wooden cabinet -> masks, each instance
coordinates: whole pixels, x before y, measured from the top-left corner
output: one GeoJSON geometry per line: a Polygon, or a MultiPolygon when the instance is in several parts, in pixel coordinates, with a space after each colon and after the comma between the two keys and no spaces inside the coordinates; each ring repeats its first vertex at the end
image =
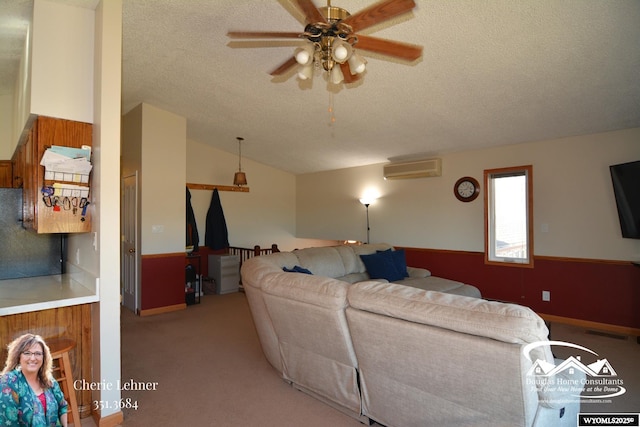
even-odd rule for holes
{"type": "Polygon", "coordinates": [[[16,149],[12,158],[12,176],[13,188],[22,188],[23,184],[24,168],[25,159],[24,161],[24,145],[19,145],[16,149]]]}
{"type": "MultiPolygon", "coordinates": [[[[75,148],[92,145],[92,124],[41,116],[34,121],[26,137],[14,154],[14,168],[18,169],[14,175],[14,182],[22,182],[23,194],[23,224],[26,228],[34,230],[40,233],[64,233],[87,232],[91,230],[90,215],[90,209],[83,209],[83,203],[88,202],[88,197],[83,201],[78,197],[66,197],[61,195],[56,198],[45,198],[42,191],[44,186],[54,186],[54,181],[45,180],[45,168],[39,164],[45,152],[52,145],[75,148]]],[[[78,184],[75,182],[65,182],[69,184],[78,184]]],[[[66,181],[55,181],[62,184],[66,181]]],[[[88,189],[89,183],[84,184],[88,189]]]]}
{"type": "Polygon", "coordinates": [[[9,160],[0,161],[0,188],[13,188],[13,183],[12,162],[9,160]]]}

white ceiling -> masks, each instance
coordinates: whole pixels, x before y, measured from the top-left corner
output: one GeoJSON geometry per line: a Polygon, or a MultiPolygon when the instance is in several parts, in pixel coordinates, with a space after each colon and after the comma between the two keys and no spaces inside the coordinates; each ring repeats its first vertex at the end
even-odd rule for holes
{"type": "MultiPolygon", "coordinates": [[[[424,46],[423,57],[411,64],[360,51],[369,61],[362,81],[331,92],[320,74],[310,82],[299,82],[293,73],[274,79],[268,73],[291,56],[298,40],[244,42],[227,38],[228,30],[303,31],[303,17],[290,0],[123,0],[123,113],[144,101],[187,118],[188,137],[236,154],[238,136],[244,137],[242,156],[296,174],[385,162],[389,159],[424,157],[444,152],[565,137],[640,126],[640,1],[636,0],[420,0],[412,13],[366,30],[361,33],[424,46]],[[336,122],[331,124],[328,108],[332,98],[336,122]]],[[[0,26],[5,26],[3,16],[20,11],[30,0],[1,0],[0,26]]],[[[376,0],[333,0],[332,4],[354,13],[372,4],[376,0]]],[[[7,32],[0,32],[0,81],[8,72],[4,64],[7,32]]],[[[92,0],[62,1],[76,5],[96,3],[92,0]]],[[[326,3],[313,0],[320,7],[326,3]]]]}

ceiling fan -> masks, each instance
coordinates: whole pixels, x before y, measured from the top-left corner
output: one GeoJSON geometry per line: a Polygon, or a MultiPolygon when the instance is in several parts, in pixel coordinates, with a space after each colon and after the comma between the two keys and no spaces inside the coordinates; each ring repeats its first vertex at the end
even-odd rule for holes
{"type": "Polygon", "coordinates": [[[304,32],[265,32],[229,31],[227,35],[232,38],[252,39],[261,38],[298,38],[307,40],[304,46],[296,49],[294,55],[271,72],[272,77],[284,74],[296,65],[301,65],[297,76],[303,80],[311,78],[315,68],[321,68],[329,73],[329,81],[335,84],[356,82],[365,70],[366,60],[356,53],[355,49],[372,52],[409,61],[417,60],[422,54],[422,46],[363,35],[357,32],[411,11],[416,5],[414,0],[382,0],[352,15],[344,9],[331,6],[331,0],[327,0],[327,7],[317,8],[311,0],[292,0],[304,14],[306,21],[304,32]]]}

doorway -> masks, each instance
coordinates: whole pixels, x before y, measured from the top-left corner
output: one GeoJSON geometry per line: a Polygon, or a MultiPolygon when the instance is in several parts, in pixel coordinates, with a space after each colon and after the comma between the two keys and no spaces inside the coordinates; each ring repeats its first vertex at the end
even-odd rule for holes
{"type": "Polygon", "coordinates": [[[140,312],[140,267],[138,221],[138,174],[136,170],[135,174],[123,177],[121,181],[121,204],[122,208],[121,233],[121,263],[122,267],[121,274],[121,287],[122,302],[123,306],[137,314],[140,312]]]}

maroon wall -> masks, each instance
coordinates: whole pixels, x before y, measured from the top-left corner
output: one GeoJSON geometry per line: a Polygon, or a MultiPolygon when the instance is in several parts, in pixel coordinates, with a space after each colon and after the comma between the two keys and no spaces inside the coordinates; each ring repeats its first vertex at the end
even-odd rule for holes
{"type": "Polygon", "coordinates": [[[146,310],[185,303],[185,254],[165,254],[161,255],[142,256],[141,265],[141,310],[146,310]]]}
{"type": "Polygon", "coordinates": [[[484,297],[518,303],[527,306],[540,313],[629,327],[640,328],[640,269],[631,262],[573,259],[550,257],[534,257],[534,268],[484,265],[484,253],[449,251],[410,248],[405,248],[408,266],[428,268],[434,275],[464,282],[478,287],[484,297]],[[551,302],[542,301],[542,290],[551,291],[551,302]]]}
{"type": "MultiPolygon", "coordinates": [[[[141,261],[141,310],[146,310],[170,306],[185,303],[185,265],[190,262],[197,266],[197,260],[188,260],[185,253],[172,253],[170,254],[144,255],[141,261]]],[[[200,247],[197,253],[200,254],[201,272],[204,278],[208,276],[208,255],[226,253],[226,250],[214,251],[206,247],[200,247]]]]}

